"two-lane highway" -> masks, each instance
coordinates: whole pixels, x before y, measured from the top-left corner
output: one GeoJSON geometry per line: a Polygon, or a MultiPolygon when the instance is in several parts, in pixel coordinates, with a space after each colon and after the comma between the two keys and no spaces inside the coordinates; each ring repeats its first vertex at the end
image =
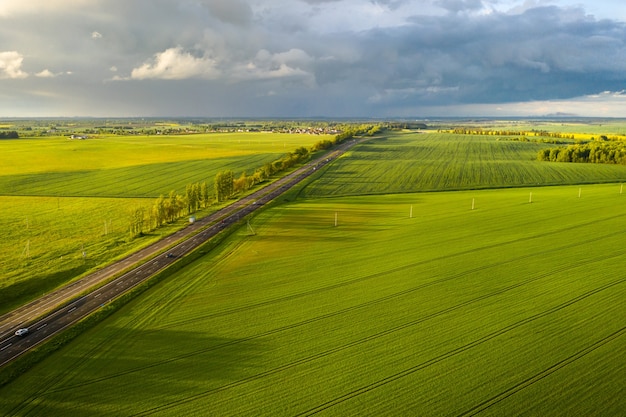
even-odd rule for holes
{"type": "Polygon", "coordinates": [[[226,228],[236,223],[247,215],[273,200],[313,173],[319,168],[333,161],[358,142],[351,139],[335,150],[307,164],[279,180],[215,213],[200,220],[148,247],[141,250],[118,262],[0,317],[0,366],[4,365],[95,311],[126,292],[143,282],[189,253],[226,228]],[[19,328],[28,328],[29,332],[23,336],[17,336],[13,333],[19,328]],[[101,284],[120,274],[122,274],[105,285],[101,284]]]}

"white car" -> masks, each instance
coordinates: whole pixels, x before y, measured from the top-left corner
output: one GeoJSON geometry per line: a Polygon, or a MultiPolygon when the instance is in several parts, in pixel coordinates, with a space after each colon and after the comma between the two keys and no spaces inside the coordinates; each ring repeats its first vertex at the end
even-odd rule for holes
{"type": "Polygon", "coordinates": [[[18,329],[15,333],[16,336],[24,336],[28,334],[29,333],[29,329],[27,328],[20,328],[22,329],[18,329]]]}

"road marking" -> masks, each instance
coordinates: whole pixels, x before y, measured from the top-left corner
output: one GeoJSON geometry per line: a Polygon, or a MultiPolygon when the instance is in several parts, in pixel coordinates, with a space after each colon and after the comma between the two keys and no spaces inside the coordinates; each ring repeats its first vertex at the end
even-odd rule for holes
{"type": "Polygon", "coordinates": [[[46,324],[44,324],[38,327],[37,330],[39,330],[47,326],[47,322],[46,324]]]}
{"type": "Polygon", "coordinates": [[[101,293],[97,293],[99,294],[94,295],[94,298],[99,298],[97,297],[101,296],[101,293]]]}
{"type": "Polygon", "coordinates": [[[9,343],[9,344],[1,348],[0,347],[0,351],[4,350],[11,346],[12,344],[13,343],[9,343]]]}
{"type": "Polygon", "coordinates": [[[70,313],[77,309],[77,307],[73,307],[72,309],[68,310],[68,312],[66,313],[70,313]]]}

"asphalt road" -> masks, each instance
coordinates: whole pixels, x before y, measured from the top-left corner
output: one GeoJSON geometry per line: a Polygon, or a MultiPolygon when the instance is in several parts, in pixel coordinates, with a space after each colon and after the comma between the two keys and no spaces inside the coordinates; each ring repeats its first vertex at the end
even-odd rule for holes
{"type": "Polygon", "coordinates": [[[219,211],[214,213],[143,249],[82,279],[57,290],[0,317],[0,366],[4,365],[95,311],[183,257],[218,233],[279,196],[323,166],[332,162],[358,141],[350,140],[324,156],[308,163],[292,173],[219,211]],[[15,336],[15,331],[20,328],[29,328],[29,333],[24,336],[15,336]],[[105,285],[101,284],[119,274],[121,275],[105,285]],[[174,257],[165,255],[171,253],[174,257]]]}

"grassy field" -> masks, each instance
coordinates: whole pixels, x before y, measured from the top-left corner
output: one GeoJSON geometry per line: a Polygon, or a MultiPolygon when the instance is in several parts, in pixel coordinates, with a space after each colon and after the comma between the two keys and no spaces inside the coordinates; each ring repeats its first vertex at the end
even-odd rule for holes
{"type": "Polygon", "coordinates": [[[431,133],[409,133],[405,134],[393,134],[381,139],[376,139],[356,148],[347,156],[331,166],[318,180],[311,183],[302,192],[300,196],[314,198],[330,196],[399,193],[408,192],[510,187],[537,185],[556,185],[621,181],[626,179],[626,166],[618,165],[547,163],[536,160],[537,152],[541,149],[555,145],[512,141],[498,141],[496,137],[431,133]]]}
{"type": "Polygon", "coordinates": [[[244,229],[232,236],[220,250],[183,269],[1,390],[0,415],[15,415],[391,415],[618,415],[626,408],[622,379],[626,366],[626,320],[623,307],[626,285],[623,273],[626,209],[626,197],[618,184],[345,197],[298,201],[266,211],[251,222],[257,234],[252,236],[244,229]]]}
{"type": "Polygon", "coordinates": [[[626,135],[626,120],[622,119],[564,119],[556,121],[544,120],[525,120],[521,119],[516,121],[506,120],[483,120],[456,122],[448,126],[453,129],[459,126],[482,128],[486,130],[543,131],[561,133],[588,135],[596,137],[603,135],[626,135]]]}
{"type": "Polygon", "coordinates": [[[0,260],[0,313],[5,312],[98,266],[108,263],[113,259],[159,238],[162,233],[171,232],[171,228],[165,228],[152,235],[147,235],[134,241],[128,241],[128,218],[131,207],[148,204],[152,200],[136,199],[30,197],[6,197],[0,197],[0,250],[3,255],[0,260]]]}
{"type": "Polygon", "coordinates": [[[294,135],[263,133],[215,134],[165,136],[106,136],[83,140],[71,140],[65,137],[38,139],[25,139],[0,141],[0,152],[3,162],[0,168],[0,195],[71,196],[104,197],[157,197],[173,189],[181,191],[190,183],[213,180],[217,172],[228,169],[235,171],[237,175],[244,170],[250,174],[256,169],[301,146],[309,147],[324,138],[316,135],[294,135]]]}
{"type": "MultiPolygon", "coordinates": [[[[318,173],[316,180],[293,194],[301,198],[264,212],[251,221],[256,235],[240,229],[222,246],[150,290],[0,390],[0,415],[618,415],[626,407],[621,380],[626,369],[626,321],[621,303],[626,295],[626,278],[622,277],[626,196],[620,182],[626,179],[626,166],[538,163],[534,159],[539,148],[552,145],[495,140],[497,138],[413,132],[378,138],[353,150],[338,162],[318,173]]],[[[5,246],[24,266],[38,258],[50,265],[51,286],[55,277],[53,268],[81,272],[91,256],[105,258],[107,247],[115,244],[118,224],[105,222],[125,198],[0,197],[0,216],[14,246],[5,246]],[[59,250],[39,251],[51,230],[59,237],[59,250]],[[94,239],[84,245],[72,230],[82,230],[94,239]],[[23,210],[31,202],[36,215],[23,210]]],[[[113,189],[125,196],[152,196],[160,173],[184,183],[192,182],[177,175],[184,167],[194,174],[205,169],[199,149],[161,154],[152,138],[129,139],[128,146],[91,143],[103,158],[77,158],[74,171],[6,166],[0,188],[17,189],[22,180],[42,190],[106,197],[113,189]],[[130,156],[140,143],[146,145],[146,161],[130,156]],[[88,184],[108,184],[87,194],[88,184]]],[[[269,142],[226,144],[224,155],[207,145],[223,163],[233,156],[244,164],[266,151],[271,154],[269,142]],[[245,146],[259,146],[257,153],[245,154],[245,146]]],[[[63,142],[77,147],[89,142],[63,142]]]]}
{"type": "Polygon", "coordinates": [[[301,146],[310,146],[323,138],[315,135],[256,133],[214,134],[165,136],[105,136],[82,140],[71,140],[66,137],[10,140],[0,140],[0,251],[3,255],[0,259],[0,314],[9,310],[120,256],[156,240],[163,234],[173,231],[173,227],[159,229],[156,233],[128,243],[128,222],[131,210],[138,206],[151,207],[155,198],[172,190],[184,195],[186,184],[206,181],[212,191],[215,174],[228,168],[238,173],[246,169],[250,175],[255,169],[301,146]]]}

